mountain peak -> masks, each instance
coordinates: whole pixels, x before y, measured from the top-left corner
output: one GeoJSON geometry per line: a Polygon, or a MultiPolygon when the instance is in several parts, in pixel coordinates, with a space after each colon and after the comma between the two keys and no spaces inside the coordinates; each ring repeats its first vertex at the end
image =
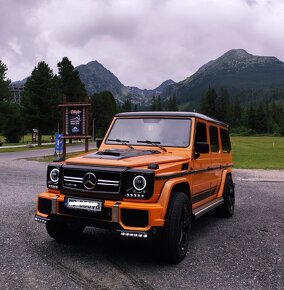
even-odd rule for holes
{"type": "Polygon", "coordinates": [[[247,57],[252,55],[250,54],[245,50],[243,49],[232,49],[228,51],[221,56],[221,57],[224,56],[239,57],[247,57]]]}
{"type": "Polygon", "coordinates": [[[154,90],[159,91],[161,91],[166,87],[170,85],[177,83],[175,82],[171,79],[169,79],[165,81],[161,84],[154,90]]]}

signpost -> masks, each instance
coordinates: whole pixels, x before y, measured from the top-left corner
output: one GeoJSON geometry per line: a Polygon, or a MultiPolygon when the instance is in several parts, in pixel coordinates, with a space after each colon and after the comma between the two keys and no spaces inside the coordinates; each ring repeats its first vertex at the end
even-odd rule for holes
{"type": "Polygon", "coordinates": [[[88,142],[90,138],[88,128],[88,109],[90,105],[88,97],[85,98],[85,103],[67,103],[64,97],[64,104],[60,104],[59,106],[63,111],[63,133],[61,137],[63,141],[63,160],[66,156],[66,139],[85,139],[85,152],[88,152],[88,142]]]}

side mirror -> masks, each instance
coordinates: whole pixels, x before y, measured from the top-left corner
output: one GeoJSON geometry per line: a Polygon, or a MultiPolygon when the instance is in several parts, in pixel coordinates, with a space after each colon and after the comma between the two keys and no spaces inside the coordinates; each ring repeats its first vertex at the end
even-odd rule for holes
{"type": "Polygon", "coordinates": [[[195,152],[199,154],[204,153],[209,153],[209,144],[205,142],[196,142],[195,145],[195,152]]]}

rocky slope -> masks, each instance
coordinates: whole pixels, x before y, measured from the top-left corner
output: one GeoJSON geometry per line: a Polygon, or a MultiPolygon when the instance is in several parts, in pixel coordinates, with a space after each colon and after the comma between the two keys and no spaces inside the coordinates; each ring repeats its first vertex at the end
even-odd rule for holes
{"type": "Polygon", "coordinates": [[[209,86],[211,86],[217,89],[222,87],[227,88],[231,96],[238,96],[245,101],[249,101],[249,97],[252,95],[257,95],[259,91],[265,91],[269,94],[276,88],[284,88],[284,63],[275,57],[257,56],[248,53],[242,49],[234,49],[227,52],[215,60],[209,62],[201,67],[196,73],[182,81],[165,88],[162,94],[163,99],[173,95],[175,95],[179,104],[190,102],[192,104],[198,104],[202,96],[209,86]]]}

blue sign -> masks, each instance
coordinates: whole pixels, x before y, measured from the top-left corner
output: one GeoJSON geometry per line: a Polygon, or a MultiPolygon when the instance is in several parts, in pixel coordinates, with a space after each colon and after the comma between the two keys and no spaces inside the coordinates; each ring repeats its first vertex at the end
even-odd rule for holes
{"type": "Polygon", "coordinates": [[[55,138],[55,151],[59,151],[59,152],[63,150],[63,139],[61,138],[62,136],[62,134],[60,134],[56,133],[55,138]]]}

